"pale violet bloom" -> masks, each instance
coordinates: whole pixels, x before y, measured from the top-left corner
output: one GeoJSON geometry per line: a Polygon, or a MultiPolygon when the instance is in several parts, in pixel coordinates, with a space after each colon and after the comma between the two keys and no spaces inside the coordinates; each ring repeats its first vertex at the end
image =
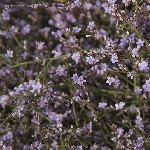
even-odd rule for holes
{"type": "Polygon", "coordinates": [[[135,145],[137,148],[141,148],[143,146],[144,142],[142,137],[138,137],[136,141],[135,145]]]}
{"type": "Polygon", "coordinates": [[[74,53],[71,57],[76,63],[77,65],[79,63],[80,59],[80,53],[78,52],[76,53],[74,53]]]}
{"type": "Polygon", "coordinates": [[[140,38],[136,43],[138,48],[139,48],[143,46],[144,46],[144,40],[143,42],[140,38]]]}
{"type": "Polygon", "coordinates": [[[96,57],[90,56],[88,57],[86,57],[86,61],[88,64],[92,64],[91,65],[96,63],[97,61],[98,63],[98,59],[94,58],[96,57]]]}
{"type": "Polygon", "coordinates": [[[74,3],[76,7],[80,7],[81,6],[81,2],[79,0],[75,0],[74,3]]]}
{"type": "Polygon", "coordinates": [[[104,109],[107,105],[107,103],[103,102],[99,102],[98,106],[100,109],[104,109]]]}
{"type": "Polygon", "coordinates": [[[120,104],[115,104],[116,111],[117,110],[118,110],[122,109],[125,105],[125,103],[123,102],[118,103],[120,104]]]}
{"type": "Polygon", "coordinates": [[[150,94],[150,77],[148,80],[146,80],[145,84],[141,87],[143,88],[145,92],[149,92],[150,94]]]}
{"type": "Polygon", "coordinates": [[[139,49],[138,48],[134,48],[132,51],[132,57],[138,57],[138,53],[139,49]]]}
{"type": "Polygon", "coordinates": [[[116,53],[111,56],[111,61],[113,64],[117,62],[118,62],[118,57],[116,53]]]}
{"type": "Polygon", "coordinates": [[[95,26],[95,24],[93,20],[91,23],[90,21],[87,27],[88,29],[92,30],[95,26]]]}
{"type": "Polygon", "coordinates": [[[84,80],[82,76],[79,77],[77,74],[78,73],[74,74],[73,75],[72,79],[74,83],[80,85],[81,87],[84,83],[85,82],[87,81],[85,80],[84,80]]]}
{"type": "Polygon", "coordinates": [[[138,115],[137,117],[136,115],[136,119],[135,122],[137,126],[139,129],[143,129],[144,127],[142,120],[142,118],[138,115]]]}
{"type": "Polygon", "coordinates": [[[92,8],[92,4],[87,2],[86,1],[83,5],[84,9],[89,10],[92,8]]]}
{"type": "Polygon", "coordinates": [[[25,26],[24,26],[22,30],[21,29],[22,34],[26,35],[27,34],[30,32],[30,25],[28,24],[25,26]]]}
{"type": "Polygon", "coordinates": [[[140,95],[142,92],[144,90],[139,87],[136,87],[134,91],[137,95],[140,95]]]}
{"type": "Polygon", "coordinates": [[[67,75],[67,71],[63,68],[65,67],[60,65],[56,68],[56,75],[59,76],[66,76],[67,75]]]}
{"type": "Polygon", "coordinates": [[[139,70],[142,71],[147,71],[149,69],[148,64],[148,62],[144,61],[142,61],[142,62],[138,64],[139,70]]]}
{"type": "Polygon", "coordinates": [[[9,57],[13,58],[13,51],[9,50],[6,51],[8,52],[4,55],[7,57],[9,57]]]}
{"type": "Polygon", "coordinates": [[[36,40],[36,48],[39,50],[44,48],[44,44],[46,43],[42,42],[37,42],[36,40]]]}
{"type": "Polygon", "coordinates": [[[8,11],[3,11],[3,13],[1,15],[4,21],[5,20],[6,21],[10,19],[10,16],[8,11]]]}
{"type": "Polygon", "coordinates": [[[117,86],[121,85],[120,84],[120,80],[119,79],[115,79],[114,84],[117,86]]]}
{"type": "Polygon", "coordinates": [[[1,96],[0,97],[0,106],[1,104],[3,108],[6,106],[9,101],[9,96],[3,95],[1,96]]]}
{"type": "Polygon", "coordinates": [[[106,83],[108,83],[110,85],[115,82],[115,78],[111,77],[107,77],[107,79],[106,83]]]}
{"type": "Polygon", "coordinates": [[[122,0],[122,2],[126,5],[128,5],[129,4],[131,0],[122,0]]]}
{"type": "Polygon", "coordinates": [[[58,57],[62,55],[62,52],[59,50],[53,50],[52,52],[54,55],[54,57],[58,57]]]}
{"type": "Polygon", "coordinates": [[[77,27],[73,27],[72,29],[74,33],[79,33],[81,30],[81,28],[77,27]]]}

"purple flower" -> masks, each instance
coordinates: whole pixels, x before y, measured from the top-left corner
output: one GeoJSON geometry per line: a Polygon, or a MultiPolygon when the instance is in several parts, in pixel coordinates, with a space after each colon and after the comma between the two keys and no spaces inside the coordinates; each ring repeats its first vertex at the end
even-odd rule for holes
{"type": "Polygon", "coordinates": [[[132,51],[132,57],[138,57],[138,53],[139,49],[138,48],[134,48],[132,51]]]}
{"type": "Polygon", "coordinates": [[[79,63],[80,59],[80,53],[78,52],[76,53],[74,53],[71,57],[76,63],[77,65],[79,63]]]}
{"type": "Polygon", "coordinates": [[[21,29],[22,34],[26,35],[27,34],[30,32],[30,25],[28,24],[25,26],[24,26],[22,30],[21,29]]]}
{"type": "Polygon", "coordinates": [[[9,50],[6,51],[8,52],[4,55],[7,57],[9,57],[13,58],[13,51],[9,50]]]}
{"type": "Polygon", "coordinates": [[[90,57],[86,57],[86,61],[89,65],[90,63],[91,65],[96,63],[97,62],[99,61],[92,56],[88,56],[90,57]]]}
{"type": "Polygon", "coordinates": [[[79,0],[75,0],[74,3],[76,7],[80,7],[81,6],[81,2],[79,0]]]}
{"type": "Polygon", "coordinates": [[[13,133],[11,132],[9,132],[2,137],[2,138],[4,141],[8,141],[12,139],[13,137],[13,133]]]}
{"type": "Polygon", "coordinates": [[[0,96],[0,103],[4,109],[5,105],[6,106],[9,101],[10,97],[5,95],[1,95],[3,96],[0,96]]]}
{"type": "Polygon", "coordinates": [[[106,63],[102,63],[101,62],[100,67],[102,71],[107,71],[108,69],[108,65],[106,63]]]}
{"type": "Polygon", "coordinates": [[[113,4],[117,1],[115,0],[108,0],[109,5],[110,4],[113,4]]]}
{"type": "Polygon", "coordinates": [[[135,122],[137,126],[139,129],[143,129],[144,127],[142,120],[143,119],[139,116],[137,116],[135,122]]]}
{"type": "Polygon", "coordinates": [[[53,50],[52,52],[54,55],[54,57],[58,57],[62,55],[62,52],[59,50],[53,50]]]}
{"type": "Polygon", "coordinates": [[[87,2],[86,1],[83,5],[84,9],[89,10],[92,8],[92,4],[87,2]]]}
{"type": "Polygon", "coordinates": [[[143,88],[145,92],[149,92],[150,94],[150,77],[148,80],[146,80],[145,84],[141,87],[143,88]]]}
{"type": "Polygon", "coordinates": [[[108,83],[110,85],[115,82],[115,78],[111,77],[107,77],[107,79],[106,83],[108,83]]]}
{"type": "Polygon", "coordinates": [[[67,72],[65,70],[63,66],[59,65],[56,69],[56,75],[59,76],[66,76],[67,72]]]}
{"type": "Polygon", "coordinates": [[[148,62],[144,61],[142,61],[142,62],[138,64],[139,70],[142,71],[147,71],[149,69],[148,64],[148,62]]]}
{"type": "Polygon", "coordinates": [[[52,31],[52,35],[54,35],[56,37],[60,38],[61,37],[63,33],[59,30],[55,31],[57,32],[52,31]]]}
{"type": "Polygon", "coordinates": [[[72,15],[74,14],[72,14],[68,12],[69,13],[66,13],[67,20],[73,23],[77,22],[76,21],[76,18],[72,15]]]}
{"type": "Polygon", "coordinates": [[[85,80],[84,80],[82,76],[78,77],[77,72],[75,75],[74,73],[72,79],[74,83],[80,85],[81,87],[84,83],[85,82],[87,81],[85,80]]]}
{"type": "Polygon", "coordinates": [[[122,2],[126,5],[128,5],[131,0],[122,0],[122,2]]]}
{"type": "Polygon", "coordinates": [[[10,19],[10,16],[8,11],[3,11],[2,15],[1,13],[3,20],[5,20],[6,21],[10,19]]]}
{"type": "Polygon", "coordinates": [[[125,104],[124,102],[120,102],[119,104],[115,104],[116,110],[119,110],[123,108],[125,104]]]}
{"type": "Polygon", "coordinates": [[[88,29],[92,30],[95,26],[95,24],[93,20],[91,23],[90,21],[87,27],[87,29],[88,29]]]}
{"type": "Polygon", "coordinates": [[[143,138],[142,137],[138,137],[136,141],[135,145],[137,148],[141,148],[144,143],[143,138]]]}
{"type": "Polygon", "coordinates": [[[44,48],[44,42],[39,42],[35,41],[36,45],[36,48],[39,50],[44,48]]]}
{"type": "Polygon", "coordinates": [[[144,90],[139,87],[136,87],[134,91],[137,95],[140,95],[142,92],[144,90]]]}
{"type": "Polygon", "coordinates": [[[139,48],[143,46],[144,44],[144,40],[143,42],[140,38],[136,43],[137,44],[137,48],[139,48]]]}
{"type": "Polygon", "coordinates": [[[73,27],[72,29],[74,33],[79,33],[81,30],[81,28],[77,27],[73,27]]]}
{"type": "Polygon", "coordinates": [[[22,59],[26,59],[26,58],[28,54],[29,53],[25,52],[22,54],[20,55],[24,58],[22,59]]]}
{"type": "Polygon", "coordinates": [[[104,102],[100,102],[98,105],[98,106],[100,109],[104,109],[107,105],[108,104],[104,102]]]}
{"type": "Polygon", "coordinates": [[[117,62],[118,62],[118,57],[116,53],[111,56],[111,61],[113,64],[117,62]]]}
{"type": "Polygon", "coordinates": [[[115,79],[114,85],[115,84],[117,86],[121,85],[120,84],[120,80],[119,79],[115,79]]]}
{"type": "Polygon", "coordinates": [[[104,9],[106,13],[110,14],[111,12],[111,7],[107,4],[109,3],[103,3],[102,6],[104,9]]]}

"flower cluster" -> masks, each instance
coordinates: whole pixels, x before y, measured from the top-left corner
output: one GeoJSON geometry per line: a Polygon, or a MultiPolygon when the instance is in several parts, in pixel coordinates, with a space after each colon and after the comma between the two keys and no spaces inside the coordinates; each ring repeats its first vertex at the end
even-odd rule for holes
{"type": "MultiPolygon", "coordinates": [[[[22,8],[14,7],[10,9],[3,9],[0,15],[0,98],[0,149],[5,150],[37,150],[85,150],[148,150],[150,143],[149,137],[150,125],[150,107],[149,103],[150,97],[150,71],[149,16],[150,0],[85,0],[56,0],[50,1],[46,0],[42,4],[48,6],[35,9],[26,7],[22,8]]],[[[14,1],[14,5],[21,7],[22,1],[14,1]]],[[[5,6],[5,2],[0,2],[1,9],[5,6]]],[[[29,3],[27,0],[23,0],[25,4],[29,3]]],[[[7,1],[8,6],[11,1],[7,1]]],[[[36,3],[34,0],[30,3],[36,3]]]]}

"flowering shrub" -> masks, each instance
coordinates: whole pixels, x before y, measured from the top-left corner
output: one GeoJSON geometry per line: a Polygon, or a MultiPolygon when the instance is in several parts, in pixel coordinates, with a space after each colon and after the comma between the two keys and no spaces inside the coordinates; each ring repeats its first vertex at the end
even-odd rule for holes
{"type": "MultiPolygon", "coordinates": [[[[5,150],[82,150],[121,150],[150,150],[150,67],[149,28],[150,22],[149,18],[150,0],[69,0],[45,1],[37,8],[18,6],[21,4],[32,4],[28,0],[20,1],[14,1],[8,0],[6,3],[0,2],[2,8],[0,16],[0,67],[0,149],[5,150]],[[6,4],[12,7],[5,8],[6,4]],[[12,6],[12,2],[17,7],[12,6]],[[49,7],[41,7],[45,5],[49,7]]],[[[32,5],[38,2],[33,0],[32,5]]]]}

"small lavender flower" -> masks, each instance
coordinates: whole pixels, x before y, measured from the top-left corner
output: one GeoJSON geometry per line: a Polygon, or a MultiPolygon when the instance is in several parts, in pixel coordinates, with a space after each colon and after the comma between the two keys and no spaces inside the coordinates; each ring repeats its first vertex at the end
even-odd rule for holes
{"type": "Polygon", "coordinates": [[[138,53],[139,49],[138,48],[134,48],[132,51],[132,57],[138,57],[138,53]]]}
{"type": "Polygon", "coordinates": [[[104,72],[108,70],[108,65],[105,63],[101,63],[100,66],[101,70],[104,72]]]}
{"type": "Polygon", "coordinates": [[[13,137],[13,133],[11,132],[9,132],[2,137],[2,138],[4,141],[8,141],[12,139],[13,137]]]}
{"type": "Polygon", "coordinates": [[[120,104],[115,104],[116,110],[118,110],[122,109],[125,105],[125,103],[123,102],[118,103],[120,104]]]}
{"type": "Polygon", "coordinates": [[[27,34],[30,32],[30,25],[28,24],[25,26],[24,26],[22,30],[21,29],[22,34],[26,35],[27,34]]]}
{"type": "Polygon", "coordinates": [[[72,79],[74,83],[79,85],[82,86],[84,82],[86,82],[86,80],[84,80],[82,76],[78,77],[77,72],[75,75],[74,73],[72,79]]]}
{"type": "Polygon", "coordinates": [[[24,58],[22,59],[26,59],[26,58],[28,54],[29,53],[25,52],[22,54],[20,55],[24,58]]]}
{"type": "Polygon", "coordinates": [[[72,29],[74,33],[79,33],[81,30],[81,28],[77,27],[73,27],[72,29]]]}
{"type": "Polygon", "coordinates": [[[90,21],[87,27],[87,29],[88,29],[92,30],[95,26],[95,24],[93,20],[91,23],[90,21]]]}
{"type": "Polygon", "coordinates": [[[80,53],[78,52],[76,53],[74,53],[71,57],[76,63],[77,65],[80,61],[80,53]]]}
{"type": "Polygon", "coordinates": [[[108,83],[110,85],[115,82],[115,78],[111,77],[107,77],[107,79],[106,83],[108,83]]]}
{"type": "Polygon", "coordinates": [[[13,51],[9,50],[6,51],[8,52],[4,55],[7,57],[9,57],[13,58],[13,51]]]}
{"type": "Polygon", "coordinates": [[[98,106],[100,109],[104,109],[107,105],[107,103],[103,102],[99,102],[98,106]]]}
{"type": "Polygon", "coordinates": [[[117,1],[115,0],[108,0],[109,5],[110,4],[113,4],[117,1]]]}
{"type": "Polygon", "coordinates": [[[65,70],[63,66],[59,65],[56,69],[56,75],[59,76],[66,76],[67,72],[65,70]]]}
{"type": "Polygon", "coordinates": [[[99,61],[92,56],[88,56],[90,57],[86,57],[86,61],[89,65],[90,63],[91,65],[96,63],[97,62],[99,61]]]}
{"type": "Polygon", "coordinates": [[[139,129],[143,129],[144,127],[142,120],[143,119],[139,116],[136,116],[136,118],[135,122],[137,126],[139,129]]]}
{"type": "Polygon", "coordinates": [[[143,42],[140,38],[136,43],[137,44],[137,48],[139,48],[143,46],[144,46],[144,40],[143,42]]]}
{"type": "Polygon", "coordinates": [[[118,62],[118,57],[116,53],[111,56],[111,61],[113,64],[117,62],[118,62]]]}
{"type": "Polygon", "coordinates": [[[124,130],[121,128],[117,128],[116,130],[117,138],[118,138],[123,134],[124,130]]]}
{"type": "Polygon", "coordinates": [[[10,18],[9,12],[7,11],[3,11],[2,15],[1,13],[3,20],[8,21],[10,18]]]}
{"type": "Polygon", "coordinates": [[[92,4],[87,2],[86,1],[83,5],[84,9],[89,10],[92,8],[92,4]]]}
{"type": "Polygon", "coordinates": [[[3,96],[0,96],[0,104],[2,105],[3,109],[9,102],[10,97],[5,95],[1,95],[3,96]]]}
{"type": "Polygon", "coordinates": [[[137,95],[140,95],[142,92],[144,90],[139,87],[136,87],[134,91],[137,95]]]}
{"type": "Polygon", "coordinates": [[[53,50],[52,52],[54,55],[54,57],[58,57],[62,55],[62,52],[59,50],[53,50]]]}
{"type": "Polygon", "coordinates": [[[39,42],[35,41],[36,45],[36,48],[39,50],[44,48],[44,42],[39,42]]]}
{"type": "Polygon", "coordinates": [[[138,64],[139,70],[142,71],[147,71],[149,69],[148,64],[148,62],[144,61],[142,61],[142,62],[138,64]]]}
{"type": "Polygon", "coordinates": [[[74,3],[74,4],[76,7],[80,7],[81,6],[81,2],[79,0],[75,0],[74,3]]]}
{"type": "Polygon", "coordinates": [[[122,2],[126,5],[128,5],[129,4],[131,0],[122,0],[122,2]]]}
{"type": "Polygon", "coordinates": [[[13,33],[13,35],[18,32],[18,28],[13,25],[9,28],[9,29],[12,35],[13,33]]]}
{"type": "Polygon", "coordinates": [[[114,84],[117,86],[121,85],[120,84],[120,80],[119,79],[115,79],[114,84]]]}
{"type": "Polygon", "coordinates": [[[141,87],[143,88],[145,92],[149,92],[150,94],[150,77],[148,80],[146,80],[145,84],[141,87]]]}
{"type": "Polygon", "coordinates": [[[102,5],[103,9],[104,7],[105,13],[111,14],[112,9],[111,8],[108,4],[109,3],[103,3],[102,5]]]}
{"type": "Polygon", "coordinates": [[[61,38],[62,34],[63,34],[62,31],[58,30],[56,32],[52,31],[52,35],[54,35],[56,37],[61,38]]]}
{"type": "Polygon", "coordinates": [[[144,142],[142,137],[138,137],[136,141],[135,145],[137,148],[141,148],[143,146],[144,142]]]}

